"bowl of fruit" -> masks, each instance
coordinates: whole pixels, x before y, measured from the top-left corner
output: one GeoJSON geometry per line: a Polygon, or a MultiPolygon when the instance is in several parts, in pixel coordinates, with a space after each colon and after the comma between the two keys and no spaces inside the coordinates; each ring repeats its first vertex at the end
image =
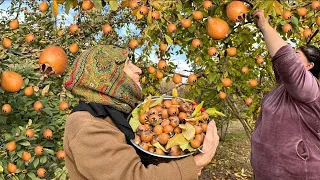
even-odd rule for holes
{"type": "MultiPolygon", "coordinates": [[[[135,138],[130,140],[130,141],[142,159],[142,161],[148,164],[157,164],[161,162],[166,162],[199,153],[205,136],[209,119],[209,115],[203,107],[203,101],[199,104],[195,103],[194,101],[178,97],[168,96],[155,96],[153,97],[149,96],[145,101],[139,104],[131,113],[128,117],[129,122],[135,134],[135,138]]],[[[213,113],[217,114],[218,111],[213,112],[211,109],[211,114],[213,113]]]]}

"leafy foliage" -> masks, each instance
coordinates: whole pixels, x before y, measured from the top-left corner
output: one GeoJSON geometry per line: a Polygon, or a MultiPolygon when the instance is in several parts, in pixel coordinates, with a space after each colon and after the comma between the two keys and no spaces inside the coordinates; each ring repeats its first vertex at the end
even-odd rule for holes
{"type": "MultiPolygon", "coordinates": [[[[255,25],[252,15],[253,11],[258,9],[265,10],[265,14],[269,15],[271,25],[276,28],[282,37],[295,46],[310,44],[319,45],[319,11],[311,9],[311,3],[302,0],[292,1],[271,1],[245,0],[250,9],[246,20],[235,23],[226,18],[226,7],[232,0],[212,0],[213,5],[208,11],[202,7],[203,0],[186,1],[182,0],[139,0],[139,5],[146,5],[149,11],[147,15],[140,14],[139,8],[131,10],[129,0],[120,1],[114,0],[92,0],[94,8],[86,11],[81,8],[83,1],[73,0],[53,0],[48,2],[49,6],[48,11],[39,12],[37,0],[25,1],[13,0],[10,7],[6,10],[0,10],[1,15],[0,24],[0,32],[1,40],[6,37],[12,41],[12,46],[8,48],[0,47],[0,72],[7,71],[15,71],[22,75],[24,81],[20,91],[16,93],[5,92],[0,87],[0,105],[11,104],[12,112],[7,115],[3,113],[0,117],[1,142],[5,144],[11,141],[15,141],[17,145],[16,150],[12,152],[7,151],[4,145],[0,146],[0,179],[9,176],[13,179],[39,179],[36,172],[39,167],[44,167],[47,171],[46,178],[55,178],[66,179],[67,175],[64,163],[55,157],[57,151],[62,149],[62,140],[65,120],[72,108],[78,103],[78,99],[62,88],[63,75],[59,76],[44,76],[38,64],[38,57],[42,50],[51,45],[56,45],[61,47],[66,51],[70,65],[82,51],[92,46],[100,44],[113,44],[120,47],[127,48],[130,39],[137,39],[139,44],[138,48],[131,51],[131,60],[139,65],[143,70],[141,77],[144,95],[160,96],[159,88],[161,83],[170,81],[177,67],[172,57],[184,55],[186,60],[192,68],[192,73],[196,74],[198,78],[197,82],[177,84],[175,88],[184,87],[187,92],[186,98],[192,99],[198,102],[204,101],[203,107],[214,107],[227,116],[223,118],[219,117],[215,118],[218,123],[224,125],[231,119],[236,118],[240,120],[249,137],[250,136],[254,122],[260,110],[260,100],[276,84],[273,74],[271,58],[267,51],[261,34],[255,25]],[[221,40],[213,40],[207,35],[206,24],[208,16],[221,18],[227,22],[230,30],[227,36],[221,40]],[[147,67],[151,66],[158,67],[150,58],[154,53],[159,60],[163,59],[167,61],[167,67],[163,70],[156,69],[164,74],[164,78],[158,79],[155,74],[148,73],[147,67]],[[69,12],[75,10],[74,20],[81,30],[74,34],[70,33],[68,28],[70,24],[64,15],[59,16],[59,11],[69,12]],[[19,20],[19,28],[15,30],[9,29],[9,22],[20,14],[24,15],[19,20]],[[6,166],[10,162],[18,166],[15,174],[8,174],[6,166]],[[21,158],[23,151],[31,152],[32,157],[29,163],[25,163],[21,158]],[[53,139],[49,140],[44,138],[42,134],[47,128],[53,131],[53,139]],[[31,97],[25,96],[23,90],[28,86],[32,86],[35,92],[31,97]],[[33,103],[40,100],[44,107],[42,111],[38,112],[33,109],[33,103]],[[37,145],[43,146],[45,153],[40,156],[35,156],[34,149],[37,145]],[[180,21],[185,18],[189,18],[193,24],[188,28],[183,28],[180,21]],[[226,77],[230,78],[233,82],[231,87],[223,87],[221,80],[226,77]],[[236,47],[237,55],[233,57],[227,56],[227,47],[236,47]],[[66,111],[59,111],[59,102],[67,102],[71,108],[66,111]],[[282,17],[283,10],[290,10],[293,14],[292,19],[286,20],[282,17]],[[102,31],[102,25],[110,24],[114,30],[106,35],[102,31]],[[68,49],[70,45],[75,43],[79,45],[79,52],[72,54],[68,49]],[[197,10],[202,12],[204,18],[196,21],[191,14],[197,10]],[[303,17],[299,16],[296,10],[300,7],[307,7],[307,15],[303,17]],[[282,26],[288,23],[293,27],[293,31],[285,34],[282,30],[282,26]],[[24,134],[26,130],[32,128],[36,135],[32,138],[27,138],[24,134]],[[207,52],[210,47],[217,47],[217,55],[209,56],[207,52]],[[31,32],[35,38],[31,43],[25,42],[25,36],[31,32]],[[256,79],[260,84],[256,87],[252,87],[247,84],[250,79],[256,79]],[[314,33],[308,38],[303,37],[303,32],[307,27],[314,33]],[[167,32],[167,28],[169,24],[175,24],[178,28],[172,33],[167,32]],[[192,46],[193,39],[198,39],[202,42],[200,47],[196,48],[192,46]],[[157,11],[161,14],[159,21],[152,18],[152,11],[157,11]],[[166,51],[162,51],[158,48],[160,43],[165,43],[168,47],[166,51]],[[227,99],[220,99],[218,95],[220,90],[227,94],[227,99]],[[250,96],[254,102],[248,106],[243,100],[250,96]],[[266,62],[260,64],[256,63],[257,56],[262,56],[266,62]],[[249,74],[242,74],[241,69],[245,66],[249,68],[249,74]]],[[[187,74],[181,76],[187,78],[187,74]]]]}

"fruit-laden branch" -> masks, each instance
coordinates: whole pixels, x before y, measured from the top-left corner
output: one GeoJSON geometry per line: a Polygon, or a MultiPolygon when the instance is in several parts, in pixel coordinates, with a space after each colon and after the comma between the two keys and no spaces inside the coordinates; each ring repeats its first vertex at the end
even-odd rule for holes
{"type": "Polygon", "coordinates": [[[312,40],[317,34],[319,31],[319,29],[317,29],[310,38],[307,43],[308,46],[312,40]]]}
{"type": "MultiPolygon", "coordinates": [[[[178,89],[182,87],[183,86],[188,85],[192,85],[190,84],[184,84],[182,83],[177,86],[173,88],[175,88],[178,89]]],[[[173,90],[171,89],[165,92],[164,93],[164,94],[168,94],[173,90]]]]}
{"type": "Polygon", "coordinates": [[[239,119],[245,130],[248,137],[249,138],[251,138],[252,130],[253,129],[249,126],[247,121],[241,117],[241,116],[237,110],[237,109],[234,105],[234,103],[230,100],[231,99],[227,96],[226,100],[228,105],[232,111],[235,116],[239,119]]]}
{"type": "Polygon", "coordinates": [[[293,11],[301,7],[306,7],[312,4],[311,0],[310,2],[307,3],[301,6],[298,5],[291,9],[291,11],[293,11]]]}
{"type": "Polygon", "coordinates": [[[244,95],[241,90],[239,86],[234,86],[236,87],[236,91],[237,93],[240,97],[244,96],[244,95]]]}
{"type": "Polygon", "coordinates": [[[252,9],[254,6],[254,4],[248,0],[242,0],[245,2],[249,4],[252,9]]]}
{"type": "Polygon", "coordinates": [[[17,12],[17,14],[15,18],[16,20],[18,18],[21,8],[22,3],[21,0],[19,0],[19,6],[17,12]]]}

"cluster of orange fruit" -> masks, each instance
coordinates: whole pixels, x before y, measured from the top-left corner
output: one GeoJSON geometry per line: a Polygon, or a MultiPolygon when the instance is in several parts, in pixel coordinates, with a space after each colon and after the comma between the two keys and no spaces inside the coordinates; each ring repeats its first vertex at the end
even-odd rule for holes
{"type": "MultiPolygon", "coordinates": [[[[232,81],[231,79],[226,77],[221,80],[223,87],[228,87],[232,86],[232,81]]],[[[253,87],[257,87],[259,84],[259,83],[256,79],[250,79],[248,82],[249,86],[255,88],[253,87]]],[[[261,65],[264,61],[264,58],[262,56],[258,56],[256,59],[257,64],[261,65]]],[[[227,96],[226,92],[220,91],[219,94],[218,93],[220,99],[225,99],[227,96]]],[[[247,66],[243,66],[241,70],[242,73],[247,74],[249,73],[249,68],[247,66]]],[[[253,102],[252,98],[248,97],[245,99],[245,103],[248,105],[249,105],[253,102]]]]}
{"type": "MultiPolygon", "coordinates": [[[[299,16],[304,17],[307,15],[307,8],[305,7],[301,7],[296,10],[296,11],[299,16]]],[[[290,10],[286,10],[283,12],[283,16],[284,20],[289,20],[291,19],[293,15],[291,11],[290,10]]],[[[282,28],[283,32],[287,33],[292,32],[292,27],[290,23],[287,23],[282,26],[282,28]]],[[[303,37],[306,38],[310,38],[312,36],[312,32],[310,28],[305,28],[303,31],[303,37]]],[[[316,0],[313,0],[311,4],[312,9],[316,11],[319,10],[320,4],[320,2],[316,0]]],[[[318,16],[316,22],[316,23],[319,27],[320,23],[320,16],[318,16]]]]}
{"type": "MultiPolygon", "coordinates": [[[[208,17],[207,28],[207,32],[210,37],[217,40],[225,38],[227,35],[229,30],[229,26],[227,22],[219,18],[214,18],[208,17]]],[[[239,1],[232,1],[227,7],[227,16],[232,22],[236,22],[240,21],[246,17],[248,12],[247,8],[243,2],[239,1]]],[[[167,64],[165,60],[160,60],[158,63],[158,70],[152,66],[147,67],[150,74],[155,74],[158,79],[162,79],[164,75],[160,70],[164,70],[167,64]]],[[[192,25],[192,21],[188,18],[183,18],[180,23],[183,28],[188,28],[192,25]]],[[[198,21],[203,19],[203,15],[201,11],[197,10],[192,13],[192,16],[194,20],[198,21]]],[[[232,57],[236,56],[237,52],[236,47],[230,47],[226,49],[226,51],[228,56],[232,57]]],[[[202,47],[202,43],[200,39],[196,38],[193,39],[191,44],[193,48],[198,48],[202,47]]],[[[174,33],[177,28],[177,24],[172,23],[167,26],[167,33],[174,33]]],[[[180,74],[173,74],[172,81],[177,84],[182,83],[182,78],[180,74]]],[[[208,56],[214,56],[218,53],[216,47],[208,47],[208,56]]],[[[188,76],[188,82],[192,84],[197,81],[198,75],[192,74],[188,76]]],[[[203,8],[208,11],[212,6],[212,2],[208,0],[203,1],[203,8]]],[[[133,10],[137,9],[140,6],[136,0],[131,0],[129,6],[133,10]]],[[[130,49],[134,49],[138,47],[138,42],[136,39],[132,39],[129,44],[130,49]]],[[[146,15],[149,11],[147,5],[142,5],[139,10],[141,14],[146,15]]],[[[160,19],[160,13],[157,11],[152,11],[152,18],[156,20],[160,19]]],[[[162,52],[167,50],[167,45],[162,42],[159,44],[159,48],[162,52]]]]}
{"type": "Polygon", "coordinates": [[[178,156],[190,153],[190,149],[187,148],[188,145],[195,149],[200,147],[203,142],[207,128],[209,117],[208,115],[202,107],[202,103],[200,106],[193,102],[189,102],[177,97],[170,99],[166,99],[156,105],[148,110],[141,110],[139,118],[141,125],[137,127],[134,142],[146,151],[160,155],[178,156]],[[184,146],[184,149],[180,146],[184,146]]]}
{"type": "MultiPolygon", "coordinates": [[[[22,160],[27,164],[29,163],[32,157],[31,153],[26,151],[24,151],[21,156],[22,160]]],[[[6,144],[6,147],[9,152],[13,152],[16,150],[17,146],[16,142],[14,141],[10,141],[10,142],[6,144]]],[[[44,150],[42,146],[39,145],[34,148],[34,154],[37,156],[41,156],[44,154],[44,150]]],[[[14,174],[16,172],[17,168],[15,164],[13,163],[8,163],[7,168],[7,170],[10,174],[14,174]]],[[[52,140],[53,134],[51,130],[50,129],[46,129],[43,133],[43,137],[49,140],[52,140]]],[[[56,154],[57,159],[62,160],[66,157],[66,155],[65,151],[61,150],[59,150],[56,154]]],[[[27,129],[25,132],[25,136],[29,139],[33,138],[34,136],[34,130],[32,129],[27,129]]],[[[46,176],[46,170],[43,168],[39,168],[37,171],[37,173],[38,177],[43,178],[46,176]]],[[[28,172],[25,170],[21,172],[28,172]]]]}
{"type": "MultiPolygon", "coordinates": [[[[158,79],[162,79],[163,77],[164,76],[162,71],[164,71],[165,70],[167,66],[167,62],[164,60],[159,60],[158,65],[158,69],[160,70],[157,70],[154,66],[150,65],[148,68],[148,72],[151,74],[155,74],[158,79]]],[[[179,74],[175,73],[172,78],[172,81],[177,84],[181,83],[182,81],[182,76],[179,74]]],[[[198,78],[196,74],[190,74],[188,77],[188,81],[191,85],[192,84],[196,82],[198,78]]]]}
{"type": "MultiPolygon", "coordinates": [[[[18,92],[21,88],[23,84],[23,80],[21,75],[15,72],[11,71],[3,71],[1,77],[1,88],[7,92],[18,92]]],[[[30,86],[24,88],[24,94],[29,97],[33,95],[34,93],[34,87],[30,86]]],[[[12,108],[10,104],[4,104],[2,107],[2,111],[5,115],[9,114],[12,110],[12,108]]],[[[34,110],[38,111],[39,112],[43,109],[43,105],[40,101],[36,101],[33,105],[34,110]]],[[[64,111],[68,109],[70,107],[69,106],[67,102],[61,102],[59,106],[59,110],[64,111]]]]}
{"type": "MultiPolygon", "coordinates": [[[[10,48],[12,46],[12,42],[9,38],[5,37],[2,40],[2,46],[5,48],[10,48]]],[[[19,28],[19,21],[16,19],[12,20],[11,20],[9,24],[10,29],[15,30],[19,28]]],[[[40,3],[38,7],[41,12],[43,12],[47,11],[49,6],[48,6],[47,2],[43,1],[44,2],[40,3]]],[[[27,43],[31,43],[35,38],[33,34],[31,33],[26,35],[25,40],[27,43]]]]}

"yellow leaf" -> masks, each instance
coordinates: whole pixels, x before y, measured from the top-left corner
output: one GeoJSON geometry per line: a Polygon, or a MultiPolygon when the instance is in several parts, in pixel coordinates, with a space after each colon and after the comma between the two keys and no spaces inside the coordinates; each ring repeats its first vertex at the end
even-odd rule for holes
{"type": "Polygon", "coordinates": [[[129,7],[130,1],[128,0],[124,1],[122,1],[121,4],[121,8],[129,7]]]}
{"type": "Polygon", "coordinates": [[[58,4],[57,0],[53,0],[52,5],[54,17],[56,18],[58,14],[58,4]]]}
{"type": "Polygon", "coordinates": [[[78,5],[78,1],[76,0],[72,0],[72,8],[74,8],[78,5]]]}
{"type": "Polygon", "coordinates": [[[131,15],[136,16],[136,15],[139,10],[139,8],[136,9],[131,12],[131,15]]]}
{"type": "Polygon", "coordinates": [[[165,38],[168,44],[171,45],[173,44],[173,40],[167,35],[165,33],[165,38]]]}
{"type": "Polygon", "coordinates": [[[149,10],[147,20],[147,24],[150,25],[152,24],[152,12],[150,11],[149,10]]]}
{"type": "Polygon", "coordinates": [[[163,100],[165,95],[163,95],[160,97],[150,105],[150,108],[154,107],[161,103],[163,100]]]}
{"type": "Polygon", "coordinates": [[[178,90],[175,88],[173,88],[172,91],[172,96],[174,97],[178,97],[178,90]]]}
{"type": "Polygon", "coordinates": [[[197,105],[193,113],[192,112],[192,117],[193,117],[197,116],[195,115],[198,114],[203,106],[204,102],[203,100],[199,105],[197,105]]]}
{"type": "Polygon", "coordinates": [[[111,9],[114,11],[116,11],[117,10],[119,5],[118,6],[118,1],[116,0],[109,0],[109,4],[111,9]]]}
{"type": "Polygon", "coordinates": [[[139,9],[136,14],[138,20],[142,19],[143,17],[144,16],[140,13],[139,9]]]}
{"type": "Polygon", "coordinates": [[[180,133],[175,135],[170,139],[169,140],[166,146],[166,149],[170,149],[172,147],[177,145],[184,144],[188,143],[188,142],[184,137],[182,134],[183,133],[180,133]]]}
{"type": "Polygon", "coordinates": [[[58,5],[59,4],[63,4],[65,0],[57,0],[58,5]]]}
{"type": "Polygon", "coordinates": [[[149,107],[151,102],[151,95],[149,95],[148,98],[147,98],[145,103],[143,105],[142,103],[142,108],[140,112],[141,115],[144,114],[149,107]]]}
{"type": "Polygon", "coordinates": [[[181,128],[179,124],[179,126],[182,130],[182,133],[185,138],[189,141],[190,141],[194,138],[195,134],[195,130],[194,126],[189,123],[186,123],[185,126],[185,128],[181,128]]]}
{"type": "Polygon", "coordinates": [[[27,130],[32,124],[32,120],[30,118],[26,127],[27,130]]]}
{"type": "Polygon", "coordinates": [[[154,2],[150,2],[150,5],[154,7],[154,8],[158,10],[161,9],[161,5],[157,2],[153,1],[154,2]]]}
{"type": "Polygon", "coordinates": [[[151,145],[155,146],[153,147],[160,148],[162,151],[167,152],[167,150],[158,142],[155,143],[151,145]]]}
{"type": "Polygon", "coordinates": [[[42,90],[41,94],[42,96],[46,96],[47,95],[49,91],[50,85],[46,85],[42,90]]]}
{"type": "Polygon", "coordinates": [[[197,117],[191,118],[187,118],[184,120],[189,121],[198,121],[203,119],[203,116],[202,115],[197,117]]]}
{"type": "Polygon", "coordinates": [[[283,13],[283,8],[282,4],[277,1],[274,1],[274,6],[275,10],[278,15],[282,15],[283,13]]]}

